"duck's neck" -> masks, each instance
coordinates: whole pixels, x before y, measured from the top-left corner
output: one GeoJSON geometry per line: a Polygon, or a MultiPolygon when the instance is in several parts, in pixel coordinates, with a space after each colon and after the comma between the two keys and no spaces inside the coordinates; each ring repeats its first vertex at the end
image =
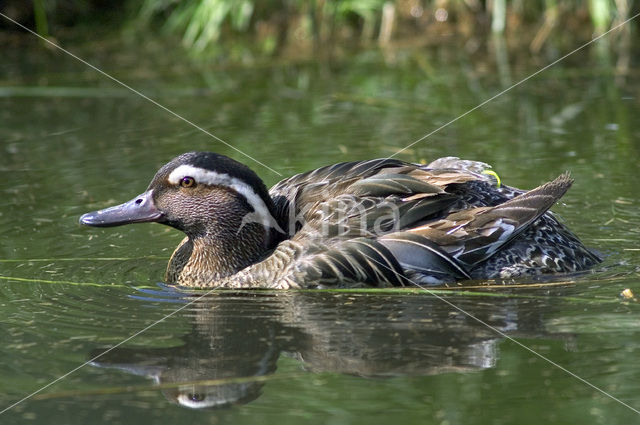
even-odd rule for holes
{"type": "Polygon", "coordinates": [[[243,269],[261,260],[271,248],[269,233],[265,228],[255,223],[249,226],[260,226],[259,231],[252,231],[248,228],[236,233],[230,232],[222,236],[213,232],[195,236],[187,236],[175,250],[169,262],[165,277],[166,283],[188,286],[215,286],[216,282],[229,277],[243,269]]]}

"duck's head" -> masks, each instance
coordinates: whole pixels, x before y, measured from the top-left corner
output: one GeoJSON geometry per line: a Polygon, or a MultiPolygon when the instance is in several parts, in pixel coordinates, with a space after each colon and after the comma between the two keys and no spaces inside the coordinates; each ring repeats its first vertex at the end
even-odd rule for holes
{"type": "Polygon", "coordinates": [[[248,167],[228,157],[210,152],[188,152],[173,159],[158,171],[144,193],[123,204],[85,214],[80,217],[80,224],[97,227],[109,227],[133,223],[156,222],[171,226],[184,232],[189,238],[175,251],[173,261],[182,248],[181,261],[189,261],[189,257],[193,257],[192,252],[213,257],[213,263],[219,263],[216,273],[219,277],[231,274],[253,262],[277,242],[279,226],[275,217],[273,202],[263,181],[248,167]]]}

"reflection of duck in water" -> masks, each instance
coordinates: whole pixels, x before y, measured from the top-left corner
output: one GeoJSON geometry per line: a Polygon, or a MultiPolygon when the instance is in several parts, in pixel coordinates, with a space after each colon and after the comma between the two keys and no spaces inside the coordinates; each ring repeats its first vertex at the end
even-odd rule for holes
{"type": "MultiPolygon", "coordinates": [[[[184,345],[170,348],[115,348],[95,362],[95,366],[114,368],[152,378],[162,386],[162,391],[169,400],[190,408],[216,407],[248,403],[260,395],[266,377],[276,374],[276,363],[282,353],[299,360],[306,371],[348,374],[366,377],[421,376],[486,369],[494,366],[499,356],[497,334],[463,314],[452,314],[450,307],[436,299],[425,295],[416,295],[301,292],[269,293],[241,292],[220,294],[198,301],[186,314],[194,319],[193,330],[183,337],[184,345]]],[[[483,297],[459,298],[457,303],[470,313],[510,335],[532,337],[549,337],[543,333],[540,311],[549,311],[548,306],[541,308],[536,300],[526,299],[492,298],[490,303],[482,303],[483,297]]],[[[304,374],[291,379],[306,379],[304,374]]],[[[104,350],[94,350],[93,356],[104,350]]]]}
{"type": "Polygon", "coordinates": [[[572,179],[565,175],[528,192],[498,185],[495,176],[484,174],[487,164],[444,157],[426,166],[416,165],[393,159],[384,159],[336,164],[285,179],[268,191],[258,176],[246,166],[222,155],[204,152],[190,152],[177,157],[159,170],[145,193],[124,204],[83,215],[80,223],[92,226],[111,226],[140,222],[158,222],[175,227],[188,235],[172,255],[166,274],[166,283],[193,286],[293,288],[327,286],[404,286],[411,282],[437,284],[472,278],[508,278],[528,274],[574,272],[596,264],[600,260],[547,211],[569,188],[572,179]]]}
{"type": "MultiPolygon", "coordinates": [[[[253,297],[235,296],[226,297],[211,297],[210,302],[200,302],[194,305],[196,318],[191,332],[182,337],[183,344],[177,347],[163,348],[115,348],[92,364],[96,366],[113,368],[154,379],[155,383],[163,385],[162,392],[168,400],[190,408],[220,407],[235,404],[247,403],[258,397],[264,384],[256,380],[234,380],[234,378],[251,378],[272,374],[276,369],[276,362],[280,353],[278,324],[264,315],[256,312],[253,297]],[[206,381],[225,381],[232,380],[221,385],[212,384],[206,381]]],[[[261,308],[268,311],[268,298],[262,298],[261,308]]],[[[93,357],[102,353],[104,349],[96,349],[89,355],[93,357]]]]}

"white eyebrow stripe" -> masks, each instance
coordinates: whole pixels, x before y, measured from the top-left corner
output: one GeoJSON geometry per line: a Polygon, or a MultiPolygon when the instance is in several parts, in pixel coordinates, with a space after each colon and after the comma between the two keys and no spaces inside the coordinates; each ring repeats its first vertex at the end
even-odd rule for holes
{"type": "Polygon", "coordinates": [[[197,183],[211,185],[217,185],[229,187],[244,196],[255,212],[251,215],[257,218],[257,221],[267,227],[278,227],[276,220],[273,217],[263,199],[254,191],[252,187],[241,180],[225,173],[221,173],[189,165],[183,164],[172,171],[168,177],[169,184],[177,185],[183,178],[188,176],[194,178],[197,183]]]}

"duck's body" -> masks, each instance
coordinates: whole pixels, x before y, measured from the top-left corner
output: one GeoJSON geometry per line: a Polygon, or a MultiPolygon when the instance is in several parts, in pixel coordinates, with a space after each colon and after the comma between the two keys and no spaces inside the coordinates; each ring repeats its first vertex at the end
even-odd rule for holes
{"type": "Polygon", "coordinates": [[[123,205],[83,215],[80,223],[96,226],[109,226],[138,222],[155,221],[172,226],[188,234],[171,257],[165,278],[168,284],[201,287],[233,287],[292,288],[362,286],[408,286],[414,284],[442,284],[466,279],[509,278],[525,275],[574,272],[587,268],[601,261],[547,210],[564,194],[572,183],[567,174],[528,192],[497,184],[494,176],[482,173],[489,167],[483,163],[444,157],[424,166],[391,159],[384,159],[336,164],[285,179],[268,191],[260,179],[244,165],[221,155],[202,152],[190,152],[177,157],[159,170],[144,194],[123,205]]]}

